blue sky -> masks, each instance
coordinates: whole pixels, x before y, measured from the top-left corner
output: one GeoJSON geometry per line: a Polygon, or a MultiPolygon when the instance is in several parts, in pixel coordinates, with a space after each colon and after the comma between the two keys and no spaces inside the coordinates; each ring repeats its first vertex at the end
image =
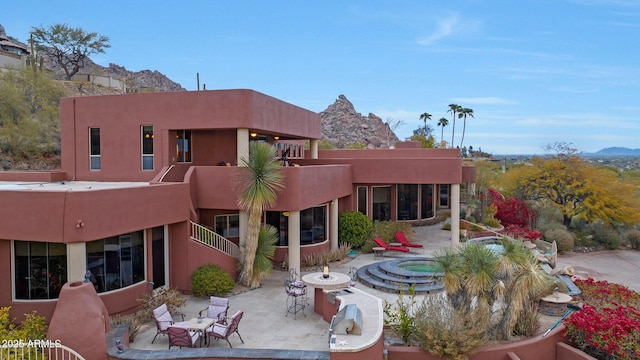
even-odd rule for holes
{"type": "MultiPolygon", "coordinates": [[[[92,58],[101,65],[118,64],[132,71],[157,70],[189,90],[197,89],[196,73],[207,89],[250,88],[320,113],[343,93],[364,116],[372,112],[386,121],[403,122],[395,131],[402,140],[424,123],[418,117],[425,112],[432,114],[431,126],[438,141],[442,130],[435,124],[443,116],[450,121],[444,132],[444,139],[451,142],[452,120],[448,105],[452,103],[474,109],[475,118],[468,118],[463,145],[495,154],[541,154],[545,145],[557,142],[571,143],[579,151],[590,152],[613,146],[637,148],[640,135],[640,0],[577,0],[505,1],[501,0],[451,1],[276,1],[61,1],[42,2],[12,1],[4,5],[0,21],[8,34],[26,43],[31,26],[64,23],[110,37],[111,49],[92,58]]],[[[460,145],[463,121],[456,120],[454,145],[460,145]]]]}

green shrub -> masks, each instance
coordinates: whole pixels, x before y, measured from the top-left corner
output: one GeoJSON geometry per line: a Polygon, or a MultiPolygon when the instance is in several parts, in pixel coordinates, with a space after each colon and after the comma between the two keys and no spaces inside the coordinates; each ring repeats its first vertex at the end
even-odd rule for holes
{"type": "Polygon", "coordinates": [[[593,241],[605,247],[606,249],[613,250],[620,248],[623,243],[623,239],[617,231],[611,227],[602,223],[595,223],[590,225],[588,231],[592,235],[593,241]]]}
{"type": "Polygon", "coordinates": [[[202,266],[195,270],[191,277],[191,290],[194,296],[200,297],[217,296],[223,296],[233,289],[235,284],[231,277],[218,266],[213,264],[208,264],[202,266]]]}
{"type": "Polygon", "coordinates": [[[640,250],[640,230],[634,229],[629,231],[625,234],[625,235],[626,240],[628,241],[630,245],[633,249],[640,250]]]}
{"type": "Polygon", "coordinates": [[[417,311],[414,319],[415,329],[415,335],[422,349],[432,354],[451,359],[467,359],[469,355],[474,353],[488,343],[489,320],[485,318],[483,312],[473,308],[458,310],[453,309],[446,298],[442,296],[427,296],[417,311]]]}
{"type": "Polygon", "coordinates": [[[363,246],[366,240],[370,238],[372,233],[372,221],[365,215],[356,211],[345,211],[339,214],[338,225],[338,233],[340,241],[350,245],[354,248],[359,248],[363,246]]]}
{"type": "Polygon", "coordinates": [[[412,240],[414,233],[413,227],[408,223],[404,222],[388,221],[375,221],[372,226],[373,236],[378,237],[388,243],[391,242],[396,242],[395,237],[395,232],[403,232],[408,241],[412,240]]]}
{"type": "MultiPolygon", "coordinates": [[[[5,345],[11,340],[17,341],[40,340],[44,340],[46,335],[46,319],[42,316],[37,315],[35,311],[25,314],[25,318],[20,324],[16,324],[14,319],[9,319],[9,313],[10,307],[0,307],[0,344],[5,345]]],[[[0,357],[3,359],[36,359],[40,353],[36,347],[23,348],[17,347],[12,347],[4,348],[0,347],[0,357]]]]}
{"type": "Polygon", "coordinates": [[[582,246],[589,247],[594,246],[594,243],[591,237],[583,232],[576,232],[574,233],[575,237],[575,246],[582,246]]]}
{"type": "Polygon", "coordinates": [[[573,235],[569,231],[565,229],[550,229],[552,230],[547,230],[544,234],[545,241],[550,242],[556,241],[558,250],[559,252],[563,252],[570,251],[573,249],[575,242],[573,235]]]}
{"type": "Polygon", "coordinates": [[[415,289],[413,287],[409,287],[408,295],[406,299],[402,293],[399,294],[394,306],[386,300],[384,300],[384,306],[385,324],[390,325],[402,338],[405,344],[408,343],[415,332],[415,328],[414,323],[415,319],[414,315],[416,311],[415,289]]]}
{"type": "Polygon", "coordinates": [[[567,227],[561,223],[557,222],[538,222],[536,229],[542,233],[543,235],[546,231],[551,230],[567,230],[567,227]]]}

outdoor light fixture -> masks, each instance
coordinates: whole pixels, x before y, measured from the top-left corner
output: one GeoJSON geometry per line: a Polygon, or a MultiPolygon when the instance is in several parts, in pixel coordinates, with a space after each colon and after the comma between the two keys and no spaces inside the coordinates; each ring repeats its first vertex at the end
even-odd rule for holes
{"type": "Polygon", "coordinates": [[[258,134],[256,132],[252,132],[251,134],[250,132],[250,136],[254,138],[257,137],[258,134]]]}
{"type": "Polygon", "coordinates": [[[274,140],[277,140],[275,141],[279,140],[280,137],[278,136],[274,136],[274,140]]]}
{"type": "Polygon", "coordinates": [[[329,267],[327,263],[324,263],[322,266],[323,279],[324,278],[329,278],[330,274],[329,273],[329,267]]]}

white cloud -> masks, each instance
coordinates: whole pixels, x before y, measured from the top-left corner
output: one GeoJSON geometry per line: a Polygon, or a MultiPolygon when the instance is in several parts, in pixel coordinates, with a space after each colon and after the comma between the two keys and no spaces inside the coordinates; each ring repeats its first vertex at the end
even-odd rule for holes
{"type": "Polygon", "coordinates": [[[437,28],[430,34],[426,36],[419,38],[416,42],[420,45],[426,46],[431,45],[453,34],[460,25],[460,20],[457,14],[452,14],[445,18],[441,18],[437,20],[437,28]]]}

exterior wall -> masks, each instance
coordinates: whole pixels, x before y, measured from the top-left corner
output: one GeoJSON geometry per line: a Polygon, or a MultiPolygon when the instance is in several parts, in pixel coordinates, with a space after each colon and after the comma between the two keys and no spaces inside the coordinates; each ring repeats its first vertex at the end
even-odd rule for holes
{"type": "MultiPolygon", "coordinates": [[[[319,166],[284,167],[283,171],[285,176],[285,190],[279,194],[276,205],[268,210],[274,211],[288,211],[303,210],[351,194],[351,168],[346,165],[327,165],[319,166]]],[[[243,168],[220,166],[218,167],[197,167],[186,180],[192,184],[192,194],[198,194],[193,203],[196,208],[219,209],[238,209],[237,200],[239,193],[235,182],[243,168]]]]}
{"type": "Polygon", "coordinates": [[[380,149],[370,150],[319,150],[319,159],[307,159],[299,161],[301,165],[340,164],[348,164],[352,166],[353,172],[352,177],[353,183],[388,184],[410,183],[415,184],[450,184],[462,182],[462,165],[458,150],[452,149],[380,149]]]}
{"type": "MultiPolygon", "coordinates": [[[[320,138],[320,116],[315,113],[251,90],[220,90],[212,91],[153,93],[81,97],[61,99],[60,110],[61,114],[62,156],[63,169],[70,178],[85,180],[116,181],[147,181],[152,179],[158,171],[141,171],[140,125],[152,125],[154,129],[154,170],[175,163],[175,137],[170,134],[177,129],[190,129],[194,134],[201,130],[246,128],[259,133],[272,132],[303,139],[320,138]],[[89,171],[89,127],[100,127],[102,171],[89,171]]],[[[200,152],[211,151],[211,144],[206,144],[207,148],[198,149],[198,142],[193,138],[193,157],[196,162],[200,152]]]]}
{"type": "Polygon", "coordinates": [[[0,227],[3,239],[67,243],[90,241],[106,237],[172,223],[189,220],[189,203],[188,186],[184,184],[163,184],[150,186],[103,190],[71,191],[0,191],[0,195],[4,203],[12,206],[0,206],[0,227]],[[79,221],[85,225],[80,228],[75,227],[79,221]]]}
{"type": "MultiPolygon", "coordinates": [[[[469,357],[470,360],[486,360],[505,359],[509,352],[513,352],[522,360],[557,359],[561,359],[556,357],[556,344],[562,341],[561,332],[563,325],[556,328],[545,337],[541,335],[526,340],[508,343],[509,344],[489,346],[483,348],[475,354],[469,357]]],[[[421,350],[419,347],[408,347],[388,346],[387,348],[390,359],[399,360],[443,360],[444,358],[430,354],[421,350]]]]}

